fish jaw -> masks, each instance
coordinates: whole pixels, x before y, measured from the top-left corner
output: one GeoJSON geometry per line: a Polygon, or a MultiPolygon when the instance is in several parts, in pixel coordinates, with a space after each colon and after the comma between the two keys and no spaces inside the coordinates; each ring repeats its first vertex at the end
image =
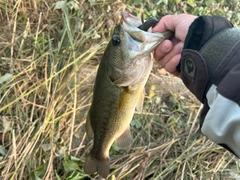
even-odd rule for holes
{"type": "Polygon", "coordinates": [[[154,50],[163,40],[170,38],[173,34],[171,31],[167,31],[163,33],[152,33],[152,28],[149,28],[147,32],[138,28],[142,23],[140,18],[137,17],[128,12],[123,12],[122,17],[122,28],[131,38],[128,39],[129,42],[126,44],[124,45],[128,48],[132,48],[128,45],[135,42],[134,41],[139,43],[139,44],[134,46],[138,47],[138,50],[141,50],[141,54],[148,54],[154,50]]]}

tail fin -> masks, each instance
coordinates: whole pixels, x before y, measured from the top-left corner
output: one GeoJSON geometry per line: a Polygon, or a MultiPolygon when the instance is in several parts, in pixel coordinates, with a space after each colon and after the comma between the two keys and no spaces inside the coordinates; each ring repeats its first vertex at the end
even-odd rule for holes
{"type": "Polygon", "coordinates": [[[88,174],[94,174],[96,172],[101,176],[106,179],[109,174],[110,164],[109,158],[101,159],[97,159],[91,156],[91,155],[90,153],[86,159],[86,161],[84,167],[84,172],[88,174]]]}

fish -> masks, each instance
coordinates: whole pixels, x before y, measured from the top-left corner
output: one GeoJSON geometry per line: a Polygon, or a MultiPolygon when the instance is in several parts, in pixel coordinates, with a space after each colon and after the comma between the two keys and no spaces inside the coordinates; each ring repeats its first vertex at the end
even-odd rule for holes
{"type": "Polygon", "coordinates": [[[92,102],[86,118],[86,133],[88,138],[93,138],[93,145],[85,160],[84,168],[84,172],[88,174],[98,173],[101,177],[106,178],[108,177],[110,169],[110,165],[109,150],[114,142],[116,146],[122,149],[128,148],[132,143],[132,138],[129,126],[136,109],[139,113],[143,110],[144,92],[144,88],[152,69],[153,64],[152,51],[164,40],[172,37],[172,32],[168,31],[161,33],[151,33],[152,26],[156,25],[156,21],[151,19],[145,23],[142,23],[141,19],[128,12],[123,12],[120,23],[116,25],[113,34],[101,59],[98,69],[94,85],[92,102]]]}

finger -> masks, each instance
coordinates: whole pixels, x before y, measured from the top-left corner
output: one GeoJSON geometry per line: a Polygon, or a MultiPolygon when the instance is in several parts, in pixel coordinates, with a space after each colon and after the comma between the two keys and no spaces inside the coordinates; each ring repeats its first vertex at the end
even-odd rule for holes
{"type": "Polygon", "coordinates": [[[174,46],[180,42],[176,37],[172,37],[171,40],[171,41],[173,45],[174,46]]]}
{"type": "Polygon", "coordinates": [[[167,62],[165,66],[165,70],[174,75],[179,77],[180,76],[180,72],[176,70],[176,66],[179,64],[181,56],[180,54],[177,55],[172,58],[172,59],[167,62]]]}
{"type": "Polygon", "coordinates": [[[168,53],[161,59],[160,58],[159,62],[162,67],[165,67],[168,62],[169,61],[175,56],[179,54],[181,54],[183,47],[184,43],[183,45],[183,42],[179,42],[179,43],[174,46],[173,46],[172,50],[168,53]]]}
{"type": "Polygon", "coordinates": [[[183,41],[184,41],[190,25],[197,17],[198,16],[195,16],[187,14],[181,14],[177,15],[167,15],[161,18],[158,24],[153,28],[153,32],[164,32],[168,30],[175,32],[175,37],[180,40],[183,41]]]}
{"type": "Polygon", "coordinates": [[[155,49],[154,56],[155,60],[159,60],[163,58],[166,54],[172,50],[173,46],[171,41],[169,40],[165,40],[155,49]]]}
{"type": "Polygon", "coordinates": [[[162,17],[157,25],[153,28],[153,32],[165,32],[167,30],[175,31],[176,26],[175,25],[174,23],[176,22],[174,21],[173,20],[176,15],[167,15],[163,17],[162,17]]]}

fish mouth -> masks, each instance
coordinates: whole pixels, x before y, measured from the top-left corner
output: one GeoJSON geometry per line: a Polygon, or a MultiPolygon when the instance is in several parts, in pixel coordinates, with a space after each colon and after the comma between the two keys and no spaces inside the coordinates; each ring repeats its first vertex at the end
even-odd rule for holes
{"type": "Polygon", "coordinates": [[[122,18],[121,25],[123,30],[134,40],[141,43],[145,42],[149,44],[149,42],[158,42],[160,38],[164,38],[163,37],[161,34],[157,33],[152,33],[152,27],[154,24],[155,26],[158,21],[155,17],[155,21],[152,21],[152,18],[143,22],[142,22],[141,18],[137,17],[126,11],[122,13],[122,18]]]}
{"type": "Polygon", "coordinates": [[[140,18],[135,16],[128,12],[123,12],[122,16],[123,22],[127,24],[129,26],[131,26],[137,28],[146,32],[149,32],[149,29],[152,28],[159,22],[157,18],[155,17],[153,17],[145,21],[143,20],[143,16],[141,20],[140,18]]]}
{"type": "Polygon", "coordinates": [[[142,53],[149,53],[159,44],[165,39],[172,37],[172,32],[168,31],[161,33],[156,32],[152,33],[152,27],[154,27],[158,22],[158,20],[154,17],[142,22],[141,18],[137,17],[126,11],[122,13],[122,17],[120,25],[125,35],[124,35],[127,40],[124,42],[126,42],[125,46],[129,49],[135,49],[141,50],[142,53]]]}
{"type": "Polygon", "coordinates": [[[124,12],[123,11],[122,16],[123,23],[126,23],[126,25],[137,28],[138,26],[142,25],[141,19],[140,18],[135,16],[128,12],[124,12]]]}

